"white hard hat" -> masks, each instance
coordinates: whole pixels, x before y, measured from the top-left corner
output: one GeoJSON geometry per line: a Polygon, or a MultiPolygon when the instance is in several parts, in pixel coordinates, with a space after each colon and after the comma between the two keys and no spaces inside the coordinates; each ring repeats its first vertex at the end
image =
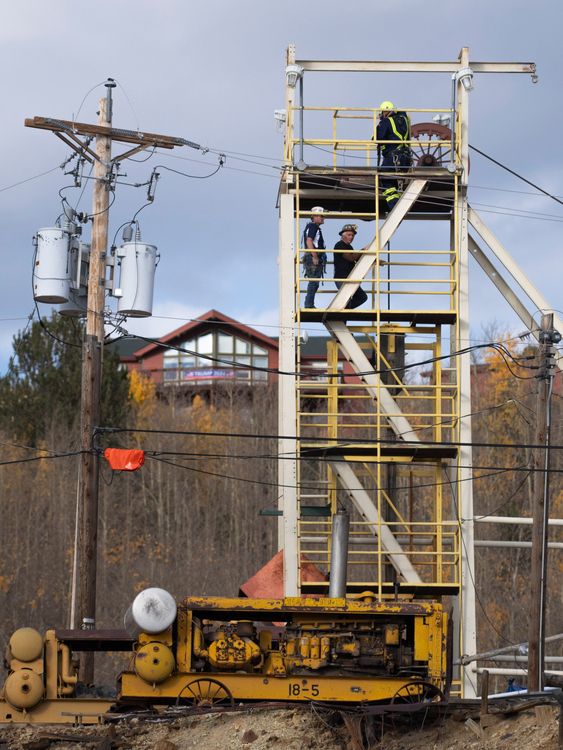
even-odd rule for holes
{"type": "Polygon", "coordinates": [[[324,208],[320,206],[316,206],[311,209],[311,214],[312,216],[316,215],[320,215],[324,214],[324,208]]]}

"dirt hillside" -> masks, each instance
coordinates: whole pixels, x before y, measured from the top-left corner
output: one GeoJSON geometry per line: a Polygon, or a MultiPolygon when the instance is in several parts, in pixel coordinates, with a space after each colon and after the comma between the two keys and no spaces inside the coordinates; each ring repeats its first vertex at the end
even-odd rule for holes
{"type": "Polygon", "coordinates": [[[374,750],[436,750],[558,750],[557,707],[541,707],[538,717],[534,708],[510,716],[488,717],[483,721],[451,718],[441,719],[421,728],[418,720],[415,727],[392,727],[389,719],[382,725],[380,719],[345,716],[337,712],[309,708],[273,709],[255,708],[236,712],[203,714],[163,721],[146,721],[136,718],[103,727],[89,728],[0,728],[0,750],[187,750],[195,747],[210,750],[374,750]]]}

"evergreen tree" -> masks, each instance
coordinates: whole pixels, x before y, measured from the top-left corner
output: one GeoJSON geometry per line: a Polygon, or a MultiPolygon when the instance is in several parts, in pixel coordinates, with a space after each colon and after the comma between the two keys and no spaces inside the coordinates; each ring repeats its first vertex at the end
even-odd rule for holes
{"type": "MultiPolygon", "coordinates": [[[[81,362],[84,326],[82,322],[53,313],[52,318],[34,322],[30,327],[13,337],[13,354],[10,358],[6,374],[0,378],[0,426],[5,432],[34,445],[43,438],[53,423],[69,428],[74,432],[80,421],[81,362]]],[[[104,350],[102,384],[102,423],[114,426],[123,424],[128,408],[128,374],[120,368],[117,353],[104,350]]]]}

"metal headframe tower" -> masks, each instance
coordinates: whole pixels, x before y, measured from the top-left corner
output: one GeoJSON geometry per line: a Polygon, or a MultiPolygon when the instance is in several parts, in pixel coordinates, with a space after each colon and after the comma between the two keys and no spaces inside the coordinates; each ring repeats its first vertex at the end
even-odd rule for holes
{"type": "MultiPolygon", "coordinates": [[[[286,57],[286,110],[278,115],[285,127],[285,166],[280,193],[280,303],[279,464],[280,502],[279,546],[284,550],[285,596],[327,592],[328,584],[309,574],[312,566],[330,567],[332,516],[343,506],[350,510],[351,528],[347,591],[372,591],[378,600],[395,597],[442,598],[453,602],[454,653],[474,653],[476,646],[471,426],[470,353],[458,354],[470,340],[468,266],[472,256],[534,336],[539,330],[532,311],[549,309],[548,303],[532,285],[467,200],[469,169],[469,99],[473,76],[482,73],[526,73],[536,80],[534,63],[471,61],[467,47],[451,62],[299,60],[291,44],[286,57]],[[304,79],[318,73],[445,73],[452,76],[447,108],[414,109],[399,101],[397,109],[408,111],[413,123],[410,144],[414,158],[409,170],[393,173],[402,197],[389,213],[382,195],[384,175],[377,162],[376,108],[352,108],[339,101],[323,108],[303,105],[304,79]],[[303,294],[309,280],[302,275],[303,227],[315,205],[323,206],[326,218],[361,222],[361,234],[372,237],[350,273],[336,290],[333,275],[327,271],[314,308],[304,308],[303,294]],[[328,335],[322,367],[311,369],[301,364],[303,329],[313,322],[324,326],[328,335]],[[414,353],[416,359],[429,361],[423,376],[410,375],[404,357],[414,353]],[[368,300],[361,308],[350,309],[349,301],[361,285],[368,300]]],[[[475,695],[475,678],[467,669],[457,676],[459,688],[465,697],[475,695]]]]}

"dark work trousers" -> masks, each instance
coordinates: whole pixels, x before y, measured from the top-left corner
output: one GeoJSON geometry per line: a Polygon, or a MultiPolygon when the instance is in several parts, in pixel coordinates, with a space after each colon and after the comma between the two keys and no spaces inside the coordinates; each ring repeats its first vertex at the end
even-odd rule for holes
{"type": "MultiPolygon", "coordinates": [[[[358,307],[364,303],[368,299],[367,295],[364,290],[360,287],[358,287],[347,304],[345,309],[354,309],[358,307]]],[[[339,290],[344,282],[338,281],[334,283],[339,290]]]]}
{"type": "MultiPolygon", "coordinates": [[[[412,161],[409,150],[400,148],[402,149],[394,149],[391,151],[387,150],[383,155],[381,167],[383,172],[386,169],[390,171],[399,171],[410,167],[412,161]]],[[[398,188],[398,180],[382,177],[380,181],[383,195],[389,209],[393,208],[396,203],[399,199],[401,194],[398,188]]]]}

